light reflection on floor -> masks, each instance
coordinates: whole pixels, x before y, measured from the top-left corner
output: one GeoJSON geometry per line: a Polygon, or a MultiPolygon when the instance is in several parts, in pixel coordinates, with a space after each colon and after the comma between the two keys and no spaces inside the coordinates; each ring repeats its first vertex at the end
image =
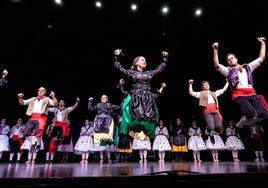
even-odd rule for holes
{"type": "Polygon", "coordinates": [[[122,176],[144,176],[163,175],[167,175],[170,173],[176,173],[179,175],[202,174],[234,173],[260,172],[264,172],[268,171],[268,162],[204,162],[200,163],[188,162],[167,162],[163,163],[153,162],[149,162],[145,164],[141,164],[136,162],[132,162],[130,163],[103,163],[105,164],[93,163],[84,164],[76,163],[68,163],[46,164],[14,164],[0,164],[0,178],[40,178],[63,177],[97,177],[122,176]]]}

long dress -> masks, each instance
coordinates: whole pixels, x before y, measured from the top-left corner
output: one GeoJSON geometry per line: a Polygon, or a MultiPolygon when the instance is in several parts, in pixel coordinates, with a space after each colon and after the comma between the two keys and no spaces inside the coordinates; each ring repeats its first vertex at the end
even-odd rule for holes
{"type": "Polygon", "coordinates": [[[225,143],[227,150],[241,150],[245,149],[244,145],[240,138],[237,136],[239,136],[235,131],[235,127],[227,127],[226,130],[226,135],[227,137],[225,143]]]}
{"type": "Polygon", "coordinates": [[[200,128],[201,127],[190,127],[189,130],[189,137],[190,135],[188,142],[188,149],[191,150],[195,151],[206,150],[207,148],[205,142],[202,137],[202,132],[200,128]]]}
{"type": "Polygon", "coordinates": [[[78,155],[80,155],[85,152],[89,152],[92,151],[93,147],[93,137],[92,139],[93,131],[93,127],[89,125],[84,125],[86,126],[81,127],[80,135],[76,143],[75,144],[74,149],[74,153],[78,155]]]}
{"type": "Polygon", "coordinates": [[[108,144],[106,143],[113,143],[114,137],[114,122],[113,118],[111,114],[114,111],[112,110],[117,110],[121,109],[121,106],[113,105],[111,103],[107,102],[101,102],[95,105],[93,105],[91,100],[89,100],[88,103],[88,110],[93,111],[97,111],[97,114],[94,119],[94,133],[93,137],[94,141],[94,144],[99,144],[103,146],[108,144]]]}
{"type": "Polygon", "coordinates": [[[130,91],[125,98],[123,102],[122,111],[122,120],[120,128],[120,133],[125,134],[129,134],[129,131],[133,131],[134,133],[138,133],[142,131],[151,139],[155,139],[155,128],[159,120],[159,116],[157,107],[155,99],[156,98],[155,93],[151,92],[151,88],[150,83],[153,77],[154,77],[159,73],[163,71],[166,66],[166,62],[164,61],[154,70],[143,71],[139,71],[134,69],[124,69],[116,57],[115,59],[114,66],[122,73],[126,75],[127,77],[131,79],[131,84],[132,86],[130,91]]]}
{"type": "Polygon", "coordinates": [[[171,151],[171,146],[169,142],[168,135],[168,131],[166,127],[161,128],[158,126],[155,131],[156,135],[156,136],[154,140],[152,150],[165,151],[171,151]]]}
{"type": "Polygon", "coordinates": [[[10,126],[9,125],[5,125],[5,126],[0,125],[0,152],[5,152],[10,151],[9,142],[9,137],[8,135],[10,130],[10,126]]]}
{"type": "Polygon", "coordinates": [[[209,129],[207,126],[205,133],[207,135],[207,139],[205,141],[206,145],[208,150],[225,150],[227,149],[223,140],[220,134],[217,132],[213,130],[209,130],[209,129]]]}

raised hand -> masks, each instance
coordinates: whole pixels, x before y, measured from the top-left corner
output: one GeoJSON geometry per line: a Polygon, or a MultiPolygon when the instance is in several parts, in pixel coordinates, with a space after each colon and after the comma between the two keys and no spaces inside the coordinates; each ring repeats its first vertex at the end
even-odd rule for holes
{"type": "Polygon", "coordinates": [[[212,46],[214,49],[218,49],[219,45],[219,44],[220,43],[216,42],[212,44],[212,46]]]}
{"type": "Polygon", "coordinates": [[[114,51],[114,55],[119,56],[121,53],[122,49],[117,49],[114,51]]]}

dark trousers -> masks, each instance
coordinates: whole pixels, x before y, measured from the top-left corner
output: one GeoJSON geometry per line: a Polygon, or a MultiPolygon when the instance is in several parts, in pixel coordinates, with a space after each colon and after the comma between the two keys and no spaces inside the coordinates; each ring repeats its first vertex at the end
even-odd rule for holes
{"type": "Polygon", "coordinates": [[[243,116],[244,115],[248,118],[246,119],[251,119],[255,117],[268,117],[268,112],[265,107],[258,95],[255,95],[251,96],[241,96],[234,99],[234,101],[239,107],[243,116]]]}
{"type": "Polygon", "coordinates": [[[24,135],[24,137],[27,137],[32,135],[38,133],[39,129],[39,122],[36,120],[28,120],[28,121],[25,126],[24,135]]]}

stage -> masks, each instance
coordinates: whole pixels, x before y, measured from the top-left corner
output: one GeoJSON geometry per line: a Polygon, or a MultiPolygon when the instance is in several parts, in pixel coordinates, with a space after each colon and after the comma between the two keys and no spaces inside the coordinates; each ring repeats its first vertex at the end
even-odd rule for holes
{"type": "Polygon", "coordinates": [[[34,164],[16,163],[0,164],[0,188],[11,187],[59,187],[68,186],[91,187],[105,187],[116,186],[118,187],[131,185],[140,186],[149,185],[147,186],[168,185],[183,185],[188,186],[201,185],[207,187],[214,187],[216,182],[220,186],[224,185],[226,186],[239,185],[249,183],[258,186],[267,185],[268,179],[268,162],[253,162],[249,161],[231,162],[214,162],[206,161],[201,163],[193,162],[168,162],[162,163],[154,162],[140,163],[136,162],[120,163],[105,163],[101,164],[96,162],[91,162],[86,164],[74,163],[58,163],[54,164],[50,163],[34,164]]]}

